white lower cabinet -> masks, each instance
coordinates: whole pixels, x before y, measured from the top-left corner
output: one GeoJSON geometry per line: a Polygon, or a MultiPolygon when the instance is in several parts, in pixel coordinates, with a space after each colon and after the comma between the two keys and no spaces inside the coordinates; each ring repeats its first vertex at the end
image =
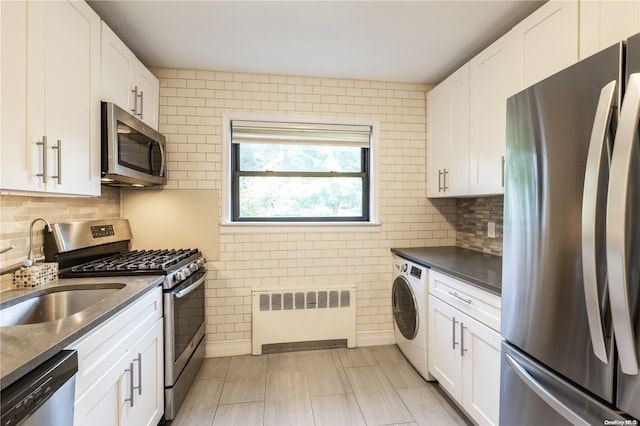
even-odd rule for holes
{"type": "Polygon", "coordinates": [[[499,414],[501,351],[501,338],[500,334],[479,322],[469,317],[463,316],[461,320],[461,346],[464,353],[462,357],[462,394],[463,407],[479,424],[498,425],[499,414]]]}
{"type": "MultiPolygon", "coordinates": [[[[428,349],[429,371],[439,382],[442,388],[480,425],[497,425],[499,420],[500,376],[500,350],[502,338],[498,332],[430,293],[429,298],[429,340],[428,349]]],[[[455,291],[455,295],[474,304],[475,300],[467,294],[455,291]]]]}
{"type": "Polygon", "coordinates": [[[438,381],[443,388],[456,400],[462,401],[462,367],[460,351],[460,338],[458,329],[461,313],[449,305],[430,295],[429,300],[429,318],[428,351],[429,371],[438,381]]]}
{"type": "Polygon", "coordinates": [[[164,413],[164,383],[162,299],[161,289],[158,288],[127,309],[96,331],[70,347],[78,351],[79,369],[76,381],[76,391],[74,425],[157,425],[164,413]]]}
{"type": "Polygon", "coordinates": [[[131,365],[134,369],[134,380],[133,407],[128,414],[129,424],[138,425],[157,425],[164,412],[164,373],[163,320],[161,319],[155,323],[153,328],[143,336],[131,350],[130,354],[133,358],[131,365]]]}

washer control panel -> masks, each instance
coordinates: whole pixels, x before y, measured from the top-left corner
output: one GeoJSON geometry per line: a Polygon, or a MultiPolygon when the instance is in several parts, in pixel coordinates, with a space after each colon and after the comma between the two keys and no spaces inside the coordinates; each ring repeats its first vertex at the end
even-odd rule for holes
{"type": "Polygon", "coordinates": [[[417,280],[421,281],[426,280],[427,275],[426,273],[428,268],[424,266],[416,264],[410,261],[400,257],[394,255],[393,261],[394,269],[394,273],[398,275],[402,275],[406,277],[410,277],[417,280]]]}

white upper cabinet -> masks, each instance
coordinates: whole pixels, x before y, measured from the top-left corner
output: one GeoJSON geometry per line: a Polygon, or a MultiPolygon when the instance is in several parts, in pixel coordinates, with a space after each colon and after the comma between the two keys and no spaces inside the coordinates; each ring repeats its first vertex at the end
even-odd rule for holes
{"type": "Polygon", "coordinates": [[[27,85],[26,77],[27,35],[27,3],[2,1],[0,5],[1,57],[0,88],[0,189],[44,190],[41,180],[34,175],[40,172],[39,153],[38,145],[27,143],[26,89],[27,85]]]}
{"type": "Polygon", "coordinates": [[[427,197],[440,197],[445,196],[442,181],[443,169],[449,168],[449,157],[448,152],[450,140],[449,130],[450,128],[450,100],[448,88],[442,83],[427,93],[428,129],[428,134],[427,157],[428,161],[427,168],[427,197]]]}
{"type": "Polygon", "coordinates": [[[522,89],[522,45],[517,42],[517,38],[507,35],[494,43],[470,61],[470,104],[469,193],[476,195],[504,193],[504,168],[506,137],[506,99],[522,89]]]}
{"type": "Polygon", "coordinates": [[[135,68],[133,94],[138,98],[134,100],[132,110],[136,111],[134,114],[140,119],[158,131],[159,99],[159,81],[142,63],[138,62],[138,66],[135,68]]]}
{"type": "Polygon", "coordinates": [[[463,195],[468,192],[469,178],[469,169],[468,165],[469,155],[469,63],[465,65],[428,93],[427,97],[429,118],[429,127],[427,197],[449,197],[463,195]]]}
{"type": "Polygon", "coordinates": [[[583,59],[599,51],[640,32],[640,1],[593,0],[580,2],[580,59],[583,59]]]}
{"type": "Polygon", "coordinates": [[[159,80],[137,59],[133,53],[103,21],[102,23],[102,79],[101,90],[102,100],[115,103],[135,116],[153,128],[158,129],[159,80]]]}
{"type": "Polygon", "coordinates": [[[75,1],[56,1],[52,2],[2,2],[2,105],[1,176],[0,189],[7,191],[43,192],[70,195],[100,195],[99,91],[100,77],[100,18],[86,3],[75,1]]]}
{"type": "Polygon", "coordinates": [[[461,69],[457,71],[428,94],[429,127],[428,132],[428,166],[427,197],[448,197],[503,194],[506,138],[506,99],[521,90],[577,62],[579,49],[578,30],[579,10],[577,1],[561,1],[551,0],[543,5],[502,37],[471,60],[468,66],[468,93],[461,94],[462,83],[453,88],[451,78],[460,78],[461,69]],[[450,100],[448,106],[446,99],[435,101],[445,90],[449,90],[450,100]],[[460,170],[466,163],[467,171],[460,170]],[[445,148],[449,142],[448,157],[445,148]],[[468,141],[467,145],[462,141],[465,137],[468,141]]]}
{"type": "Polygon", "coordinates": [[[513,33],[522,45],[523,53],[523,81],[524,89],[553,74],[577,62],[579,49],[578,36],[578,1],[561,1],[551,0],[519,23],[507,36],[513,33]]]}

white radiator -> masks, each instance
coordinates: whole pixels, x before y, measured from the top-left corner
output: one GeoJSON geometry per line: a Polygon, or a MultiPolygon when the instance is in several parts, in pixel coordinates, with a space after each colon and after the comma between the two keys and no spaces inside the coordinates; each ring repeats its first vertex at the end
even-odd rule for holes
{"type": "Polygon", "coordinates": [[[259,355],[263,353],[263,345],[285,344],[345,340],[349,348],[355,347],[356,321],[356,296],[355,286],[347,286],[335,287],[326,286],[320,289],[253,289],[252,294],[252,355],[259,355]]]}

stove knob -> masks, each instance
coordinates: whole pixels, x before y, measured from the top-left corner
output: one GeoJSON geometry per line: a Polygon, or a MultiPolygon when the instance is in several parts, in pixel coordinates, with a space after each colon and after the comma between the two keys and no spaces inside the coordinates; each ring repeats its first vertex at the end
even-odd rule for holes
{"type": "Polygon", "coordinates": [[[194,262],[190,264],[188,268],[189,268],[190,272],[192,272],[192,273],[197,271],[198,269],[198,267],[195,262],[194,262]]]}
{"type": "Polygon", "coordinates": [[[185,277],[185,278],[190,276],[191,274],[191,270],[187,267],[186,267],[181,270],[185,277]]]}
{"type": "Polygon", "coordinates": [[[174,276],[174,280],[176,283],[181,281],[184,280],[185,277],[181,270],[179,271],[177,271],[174,276]]]}

